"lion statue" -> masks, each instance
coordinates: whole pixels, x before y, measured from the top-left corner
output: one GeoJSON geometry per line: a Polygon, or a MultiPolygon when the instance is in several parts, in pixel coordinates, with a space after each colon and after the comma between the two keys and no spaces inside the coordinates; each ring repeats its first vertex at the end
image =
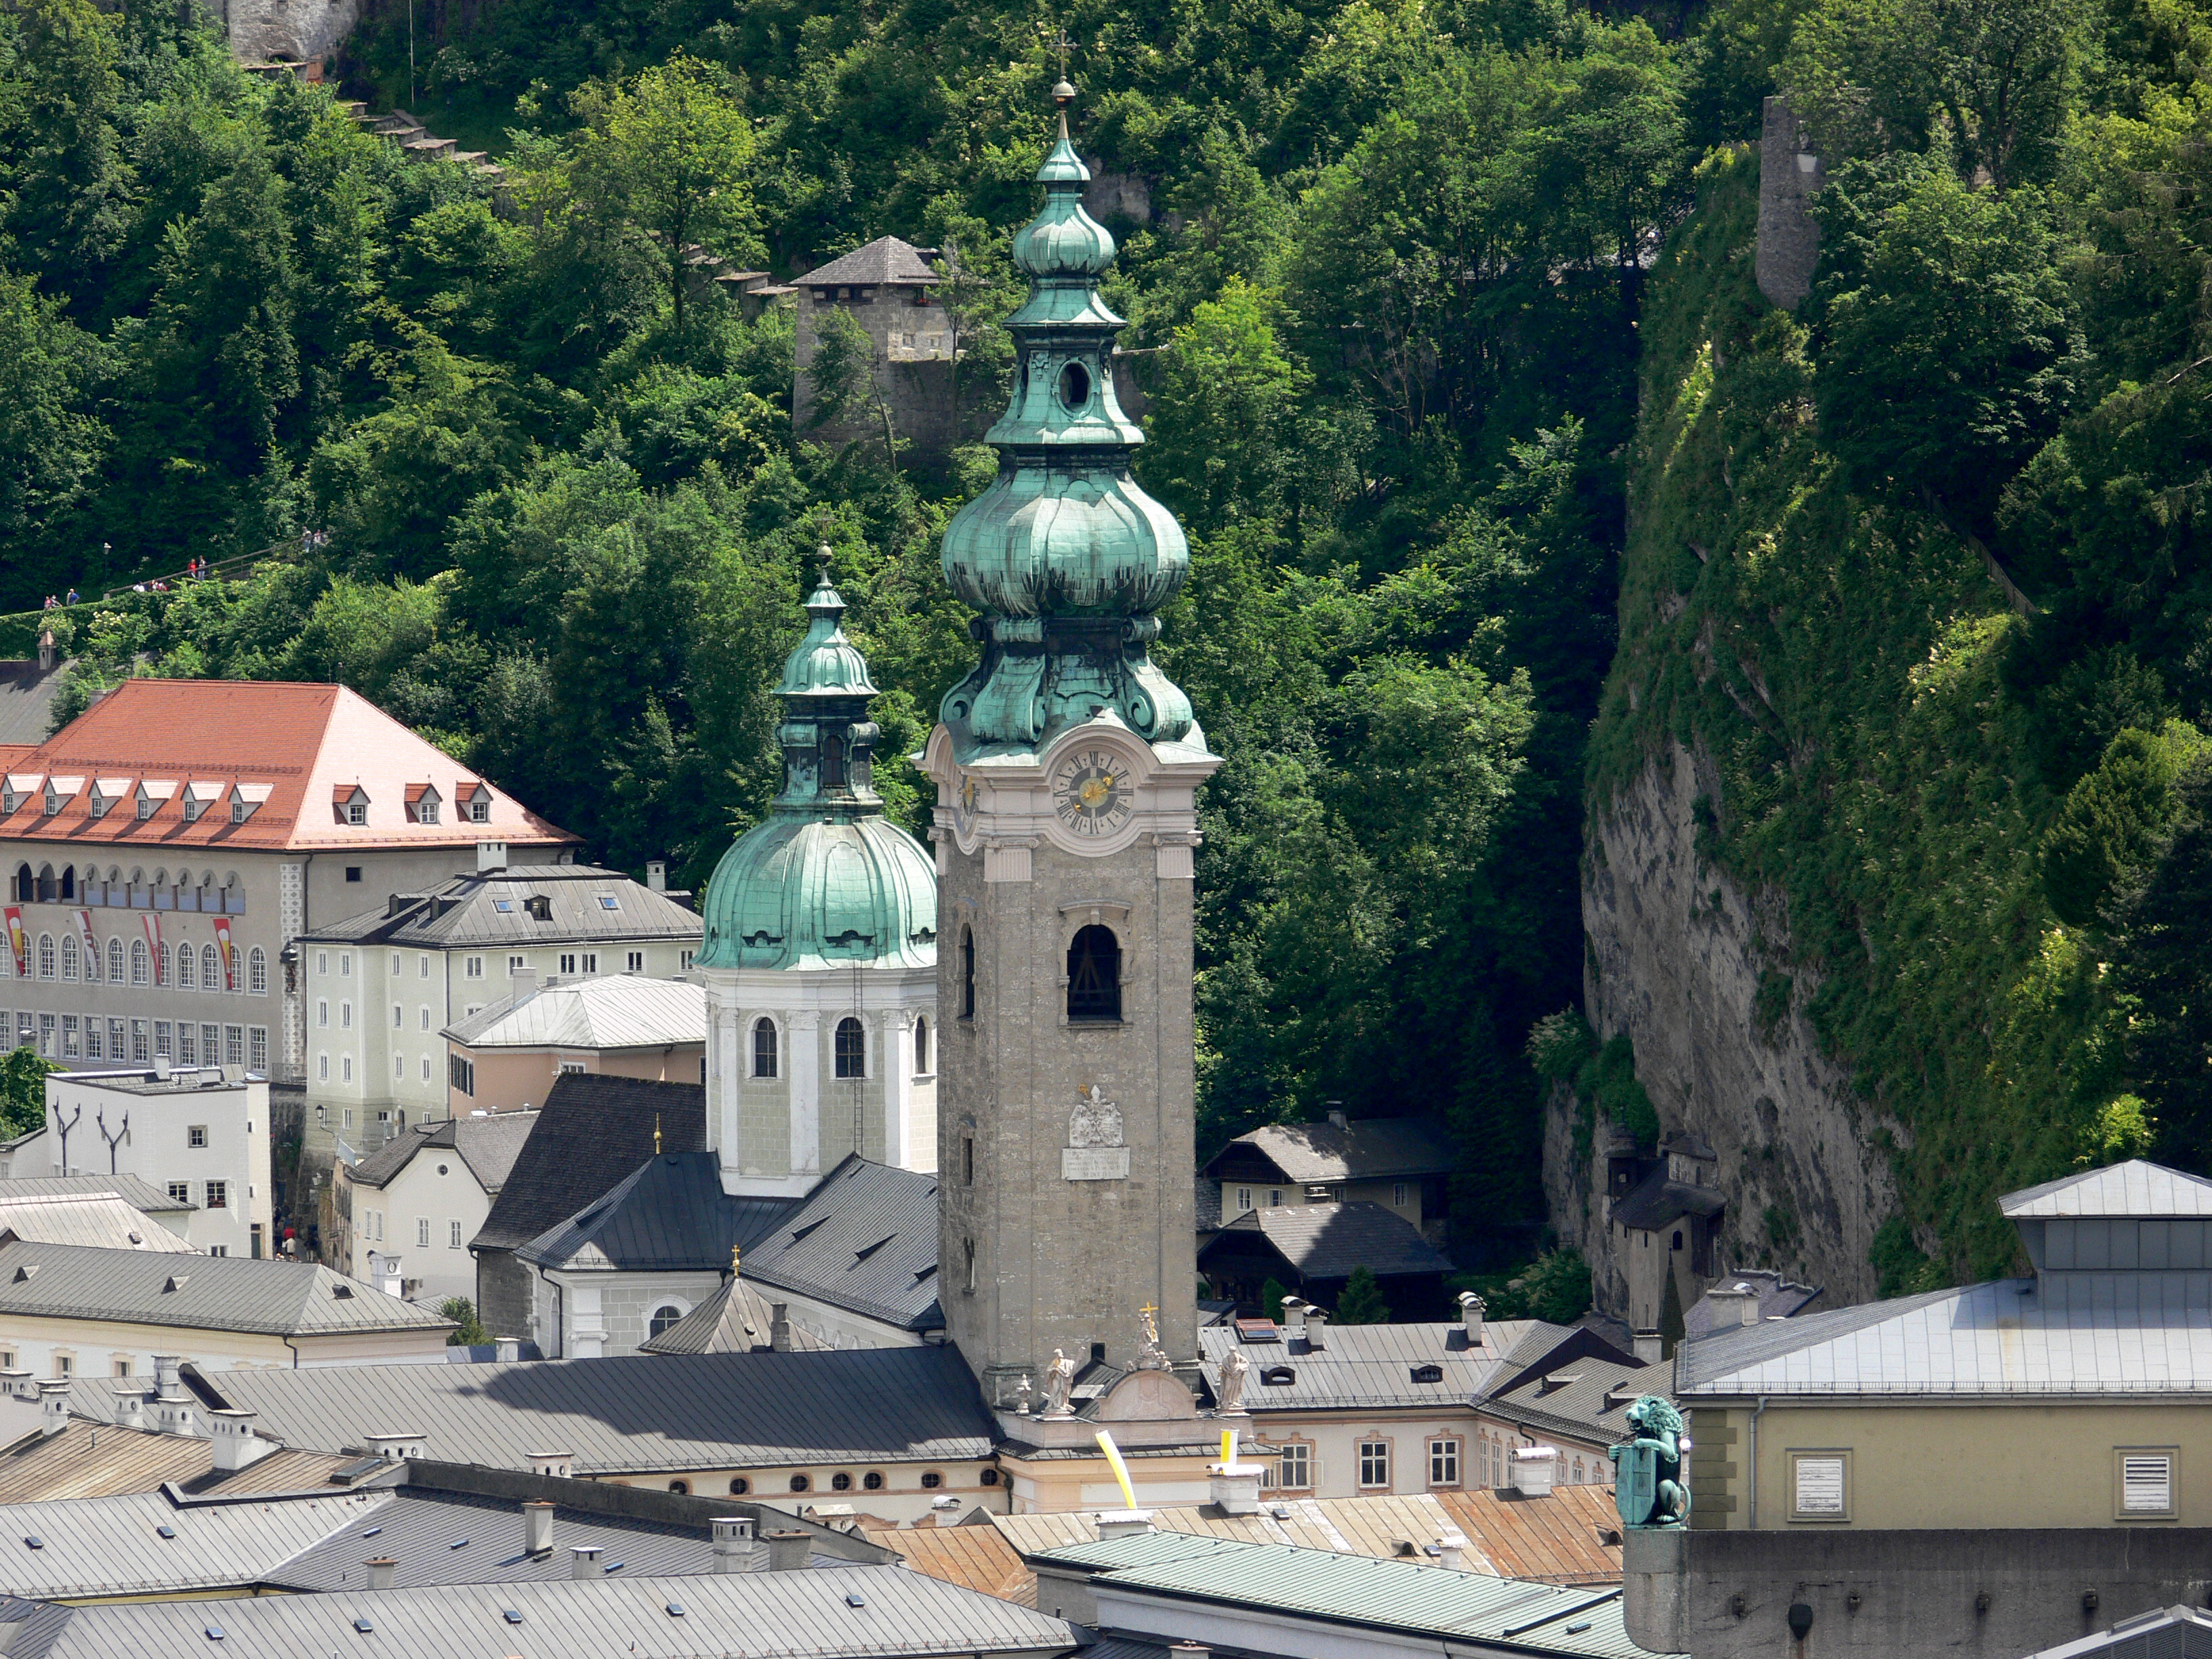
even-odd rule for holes
{"type": "Polygon", "coordinates": [[[1616,1498],[1625,1525],[1644,1528],[1685,1525],[1692,1500],[1681,1462],[1691,1448],[1681,1415],[1671,1402],[1661,1396],[1648,1395],[1638,1397],[1625,1413],[1632,1438],[1610,1449],[1608,1455],[1616,1466],[1616,1498]]]}

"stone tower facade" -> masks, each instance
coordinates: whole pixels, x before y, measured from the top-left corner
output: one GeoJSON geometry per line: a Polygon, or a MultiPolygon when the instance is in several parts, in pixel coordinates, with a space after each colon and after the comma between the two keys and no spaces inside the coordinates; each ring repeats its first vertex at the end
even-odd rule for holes
{"type": "Polygon", "coordinates": [[[1115,396],[1111,356],[1121,321],[1097,294],[1115,244],[1080,204],[1087,173],[1067,141],[1064,83],[1060,140],[1040,172],[1047,204],[1013,244],[1031,293],[1008,323],[1018,349],[1012,405],[987,436],[1001,456],[999,477],[947,527],[942,563],[955,592],[978,611],[982,660],[945,698],[925,758],[939,794],[935,823],[942,929],[938,988],[945,1041],[939,1085],[940,1295],[949,1329],[995,1407],[1014,1404],[1025,1381],[1041,1389],[1057,1350],[1073,1360],[1195,1367],[1192,927],[1195,790],[1218,766],[1182,694],[1147,659],[1158,615],[1187,575],[1188,547],[1175,519],[1130,478],[1128,459],[1142,438],[1115,396]],[[1142,1343],[1146,1319],[1158,1322],[1158,1349],[1142,1343]]]}

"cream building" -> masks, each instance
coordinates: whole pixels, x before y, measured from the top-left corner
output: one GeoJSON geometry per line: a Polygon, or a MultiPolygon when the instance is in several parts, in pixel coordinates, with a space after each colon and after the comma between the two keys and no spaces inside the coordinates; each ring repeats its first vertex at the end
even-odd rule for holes
{"type": "Polygon", "coordinates": [[[386,1285],[396,1277],[404,1297],[434,1308],[447,1297],[477,1297],[475,1262],[467,1248],[481,1229],[499,1190],[539,1115],[535,1110],[470,1115],[409,1127],[357,1164],[337,1166],[336,1237],[327,1241],[342,1270],[356,1279],[386,1285]]]}
{"type": "Polygon", "coordinates": [[[454,1115],[522,1109],[544,1100],[558,1076],[580,1073],[623,1076],[658,1082],[702,1083],[705,1073],[705,994],[692,979],[665,980],[621,973],[538,984],[532,969],[515,970],[511,996],[473,1013],[441,1032],[447,1044],[447,1110],[454,1115]]]}

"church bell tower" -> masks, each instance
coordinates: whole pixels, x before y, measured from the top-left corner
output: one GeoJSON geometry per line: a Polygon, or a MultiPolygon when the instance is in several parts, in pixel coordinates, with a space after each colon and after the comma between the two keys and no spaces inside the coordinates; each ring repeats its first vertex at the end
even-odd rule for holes
{"type": "Polygon", "coordinates": [[[1038,173],[1047,200],[1012,246],[1030,295],[1007,322],[1017,349],[1011,406],[986,437],[1000,456],[997,479],[947,526],[941,563],[954,592],[974,609],[981,660],[945,697],[925,757],[939,799],[933,830],[939,874],[939,1001],[944,1035],[939,1086],[940,1299],[951,1333],[994,1406],[1013,1406],[1026,1380],[1041,1390],[1057,1349],[1073,1362],[1137,1363],[1146,1315],[1156,1317],[1166,1361],[1188,1376],[1195,1370],[1193,887],[1196,789],[1218,766],[1186,697],[1148,659],[1160,611],[1186,580],[1188,548],[1176,519],[1132,479],[1128,462],[1143,435],[1116,402],[1112,353],[1121,323],[1097,291],[1115,242],[1080,204],[1088,172],[1068,141],[1066,82],[1059,83],[1059,139],[1038,173]]]}

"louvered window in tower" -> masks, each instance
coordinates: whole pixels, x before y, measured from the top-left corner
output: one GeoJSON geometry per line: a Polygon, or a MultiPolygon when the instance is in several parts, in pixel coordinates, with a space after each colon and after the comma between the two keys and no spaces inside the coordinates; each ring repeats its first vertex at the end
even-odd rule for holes
{"type": "Polygon", "coordinates": [[[1076,934],[1068,951],[1067,1018],[1073,1021],[1119,1021],[1121,1018],[1121,954],[1118,940],[1110,928],[1095,924],[1083,927],[1076,934]]]}
{"type": "Polygon", "coordinates": [[[836,1075],[838,1079],[860,1079],[866,1076],[866,1039],[864,1027],[856,1018],[848,1017],[839,1021],[835,1037],[835,1056],[836,1075]]]}

